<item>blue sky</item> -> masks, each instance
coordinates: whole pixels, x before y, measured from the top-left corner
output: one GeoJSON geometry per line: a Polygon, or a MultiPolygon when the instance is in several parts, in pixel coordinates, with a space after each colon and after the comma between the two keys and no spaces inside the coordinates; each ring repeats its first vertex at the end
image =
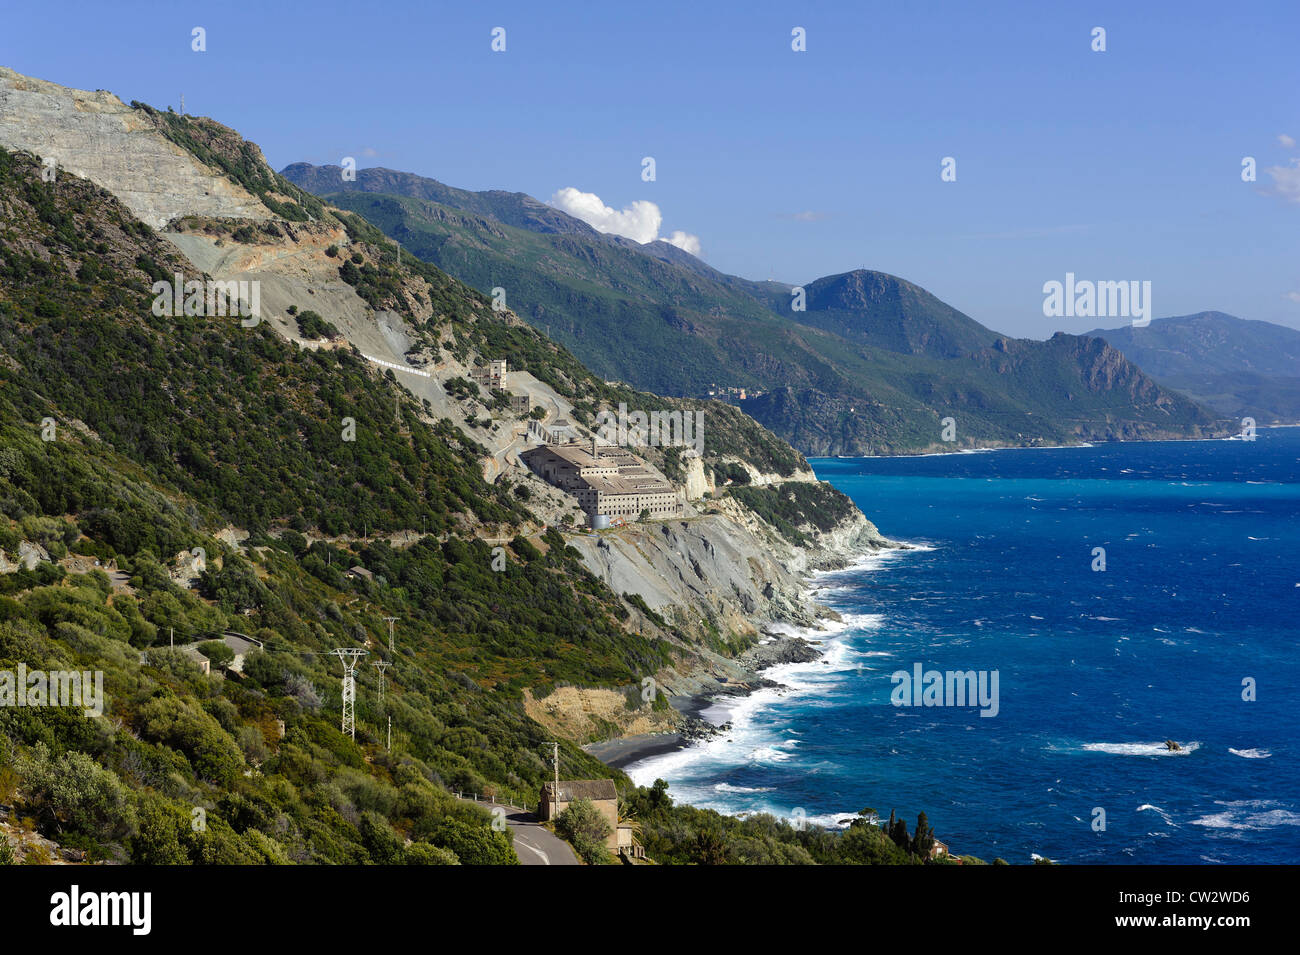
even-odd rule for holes
{"type": "Polygon", "coordinates": [[[1151,281],[1155,316],[1214,309],[1300,328],[1300,3],[1214,3],[655,3],[217,2],[118,2],[8,4],[0,37],[0,64],[64,85],[105,89],[164,108],[185,95],[187,111],[219,119],[259,144],[277,170],[292,161],[337,162],[343,157],[427,175],[462,188],[522,190],[547,201],[563,188],[594,194],[613,211],[650,201],[662,211],[661,235],[679,230],[699,238],[704,260],[725,272],[797,283],[863,266],[904,276],[998,331],[1025,337],[1123,324],[1123,320],[1043,317],[1043,284],[1073,271],[1080,279],[1151,281]],[[956,159],[956,182],[940,181],[942,157],[956,159]],[[206,29],[207,52],[191,51],[191,29],[206,29]],[[791,51],[791,29],[806,29],[807,52],[791,51]],[[1242,182],[1241,162],[1256,158],[1258,182],[1242,182]],[[491,30],[506,28],[506,52],[491,51],[491,30]],[[1091,30],[1105,27],[1107,52],[1093,52],[1091,30]],[[657,181],[641,181],[644,156],[655,157],[657,181]]]}

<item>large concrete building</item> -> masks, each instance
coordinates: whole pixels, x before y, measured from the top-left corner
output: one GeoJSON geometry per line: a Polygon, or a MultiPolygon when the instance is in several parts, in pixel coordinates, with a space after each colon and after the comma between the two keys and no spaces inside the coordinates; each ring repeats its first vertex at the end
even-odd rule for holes
{"type": "Polygon", "coordinates": [[[523,453],[521,457],[530,468],[545,480],[575,496],[581,508],[591,517],[601,515],[636,520],[644,510],[657,517],[676,516],[684,511],[682,495],[678,488],[650,471],[640,459],[625,448],[599,445],[593,440],[590,444],[548,444],[523,453]]]}
{"type": "Polygon", "coordinates": [[[506,359],[499,360],[491,360],[485,365],[479,366],[471,370],[470,375],[471,379],[481,387],[493,391],[506,391],[508,372],[506,359]]]}

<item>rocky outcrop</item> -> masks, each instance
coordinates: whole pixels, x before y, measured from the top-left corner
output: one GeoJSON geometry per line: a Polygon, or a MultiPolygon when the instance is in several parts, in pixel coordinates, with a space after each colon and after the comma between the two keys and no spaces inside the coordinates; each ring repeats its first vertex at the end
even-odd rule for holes
{"type": "Polygon", "coordinates": [[[12,150],[26,150],[44,159],[53,159],[58,168],[87,179],[114,193],[135,215],[156,229],[180,215],[201,215],[262,220],[272,215],[258,199],[163,136],[149,118],[106,91],[84,92],[29,77],[0,66],[0,145],[12,150]]]}
{"type": "Polygon", "coordinates": [[[50,555],[41,544],[31,541],[23,540],[18,543],[17,560],[10,560],[3,550],[0,550],[0,573],[12,573],[21,569],[32,570],[40,563],[50,561],[50,555]]]}
{"type": "Polygon", "coordinates": [[[864,551],[905,546],[884,538],[870,521],[857,511],[827,532],[813,532],[810,545],[792,544],[735,499],[725,497],[716,502],[716,512],[696,518],[638,524],[596,535],[577,535],[570,540],[592,572],[601,577],[615,592],[637,594],[651,607],[689,632],[712,626],[723,633],[755,635],[764,621],[782,621],[810,627],[824,610],[806,599],[806,575],[812,571],[845,567],[853,556],[864,551]]]}

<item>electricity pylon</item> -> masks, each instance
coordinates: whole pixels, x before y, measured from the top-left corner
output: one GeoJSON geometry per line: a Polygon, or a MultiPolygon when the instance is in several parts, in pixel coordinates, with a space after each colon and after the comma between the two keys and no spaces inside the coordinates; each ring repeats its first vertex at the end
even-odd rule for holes
{"type": "Polygon", "coordinates": [[[400,619],[394,616],[387,616],[382,618],[388,622],[389,626],[389,646],[390,652],[395,652],[394,641],[394,622],[400,619]]]}
{"type": "Polygon", "coordinates": [[[392,666],[391,662],[386,661],[372,662],[372,664],[379,672],[378,697],[381,702],[385,699],[385,673],[387,669],[392,666]]]}
{"type": "Polygon", "coordinates": [[[367,650],[356,648],[338,648],[330,652],[339,657],[344,669],[342,684],[342,716],[341,731],[355,740],[355,702],[356,692],[355,669],[360,659],[368,654],[367,650]]]}

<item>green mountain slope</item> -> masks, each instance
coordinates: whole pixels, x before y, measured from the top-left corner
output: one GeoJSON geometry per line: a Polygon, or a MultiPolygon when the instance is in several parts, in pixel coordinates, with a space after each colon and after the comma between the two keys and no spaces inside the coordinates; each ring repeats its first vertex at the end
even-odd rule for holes
{"type": "MultiPolygon", "coordinates": [[[[476,463],[455,437],[411,418],[405,435],[388,428],[345,448],[333,426],[338,414],[391,408],[392,388],[342,352],[323,359],[228,318],[153,317],[147,279],[151,265],[183,269],[154,235],[101,189],[66,175],[52,191],[34,158],[0,152],[0,310],[1,545],[12,553],[20,539],[40,544],[55,561],[0,576],[0,668],[102,670],[111,719],[96,724],[62,708],[0,708],[0,798],[19,801],[49,835],[100,858],[153,862],[500,862],[512,858],[507,837],[491,830],[485,814],[453,800],[442,786],[482,791],[489,781],[525,799],[545,776],[542,730],[523,716],[517,687],[566,680],[621,685],[665,661],[668,647],[624,630],[627,611],[553,536],[549,555],[518,543],[506,573],[492,573],[486,544],[432,536],[404,551],[353,536],[327,543],[289,530],[319,531],[331,521],[358,532],[361,514],[447,526],[451,513],[465,522],[518,521],[522,512],[479,478],[476,463]],[[360,671],[357,743],[338,734],[338,664],[327,651],[361,643],[393,663],[387,704],[376,702],[374,669],[360,671]],[[201,677],[190,661],[149,648],[209,639],[235,628],[265,644],[223,682],[201,677]],[[194,592],[176,582],[171,556],[198,546],[209,555],[194,592]],[[379,645],[385,613],[403,617],[403,634],[396,656],[379,645]],[[217,535],[224,524],[248,519],[256,531],[238,551],[217,535]],[[402,755],[390,758],[379,744],[377,729],[391,715],[402,755]],[[121,584],[83,567],[95,559],[122,569],[121,584]],[[206,830],[191,829],[194,808],[205,812],[206,830]],[[343,575],[354,564],[370,569],[370,577],[343,575]],[[40,438],[51,418],[53,441],[40,438]],[[63,774],[73,785],[46,783],[63,774]]],[[[574,770],[602,776],[605,767],[566,745],[574,770]]]]}
{"type": "MultiPolygon", "coordinates": [[[[47,184],[38,157],[0,150],[0,672],[86,670],[103,674],[104,717],[55,706],[0,706],[0,800],[60,845],[98,860],[159,864],[331,863],[512,864],[510,836],[452,791],[487,792],[531,804],[550,770],[541,757],[550,733],[527,716],[525,691],[541,698],[560,683],[625,692],[629,714],[656,708],[640,698],[642,678],[702,652],[691,636],[605,587],[555,529],[539,532],[509,484],[483,481],[480,449],[449,419],[430,420],[413,399],[349,348],[309,349],[234,317],[154,315],[152,281],[203,276],[110,193],[68,173],[47,184]],[[340,646],[368,650],[358,676],[356,741],[340,733],[340,646]],[[504,568],[483,534],[504,536],[504,568]],[[399,618],[394,650],[388,648],[386,617],[399,618]],[[380,698],[375,661],[391,664],[380,698]],[[236,670],[227,638],[248,651],[236,670]],[[347,418],[357,422],[355,442],[342,438],[347,418]]],[[[596,380],[571,357],[428,264],[387,261],[382,236],[365,221],[343,214],[356,287],[378,306],[414,312],[413,300],[436,306],[419,329],[455,350],[488,349],[557,384],[584,415],[609,399],[668,402],[596,380]]],[[[645,839],[664,862],[914,862],[875,826],[860,826],[851,839],[799,831],[770,819],[734,820],[674,805],[662,790],[639,791],[568,740],[560,748],[566,776],[613,777],[640,812],[645,839]]],[[[205,120],[166,121],[174,141],[196,143],[215,168],[239,168],[287,214],[309,216],[260,224],[187,221],[177,226],[274,248],[286,231],[310,237],[309,220],[336,215],[253,164],[255,153],[205,120]]],[[[719,406],[710,419],[729,454],[790,474],[805,462],[733,408],[719,406]]],[[[804,505],[825,509],[818,485],[806,485],[804,505]]],[[[45,861],[41,849],[27,847],[25,861],[45,861]]]]}
{"type": "Polygon", "coordinates": [[[1195,315],[1155,319],[1148,326],[1099,329],[1087,334],[1103,339],[1126,354],[1148,374],[1165,385],[1185,393],[1221,413],[1235,417],[1253,416],[1261,423],[1294,423],[1300,420],[1300,331],[1266,322],[1244,320],[1218,312],[1204,312],[1195,315]]]}
{"type": "Polygon", "coordinates": [[[1214,417],[1193,403],[1164,396],[1130,365],[1116,378],[1105,350],[1020,341],[1022,380],[1006,380],[1007,363],[973,357],[1004,339],[904,279],[865,270],[827,277],[806,286],[806,310],[793,311],[790,287],[729,277],[662,241],[643,246],[593,230],[577,220],[562,225],[553,209],[542,225],[535,199],[513,193],[467,193],[418,176],[386,170],[358,170],[356,180],[344,183],[337,168],[294,164],[283,171],[289,178],[372,221],[409,251],[485,292],[503,288],[506,302],[531,324],[563,344],[598,374],[665,394],[701,395],[716,387],[746,389],[745,412],[807,454],[891,453],[943,448],[942,419],[958,419],[957,446],[1052,444],[1082,440],[1197,436],[1215,429],[1214,417]]]}
{"type": "Polygon", "coordinates": [[[883,273],[862,270],[819,279],[807,286],[807,310],[790,314],[793,320],[830,331],[851,342],[902,354],[923,355],[938,358],[957,358],[994,343],[1000,336],[942,302],[925,290],[906,281],[883,273]]]}

